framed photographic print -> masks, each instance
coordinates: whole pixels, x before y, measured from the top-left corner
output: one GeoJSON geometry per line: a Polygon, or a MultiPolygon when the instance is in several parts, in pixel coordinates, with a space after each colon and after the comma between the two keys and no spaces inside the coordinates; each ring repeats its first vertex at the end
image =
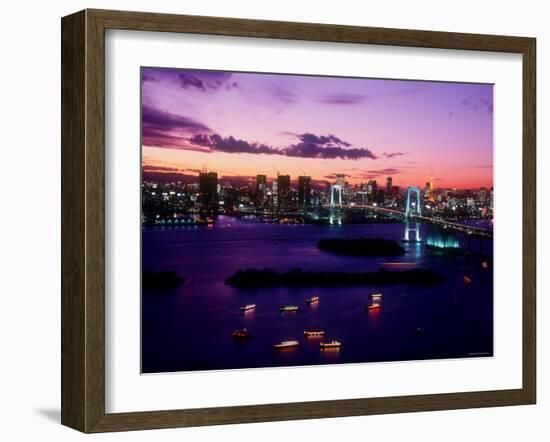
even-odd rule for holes
{"type": "Polygon", "coordinates": [[[536,394],[535,309],[535,39],[529,38],[111,11],[85,10],[62,19],[62,423],[85,432],[96,432],[436,410],[535,403],[536,394]]]}

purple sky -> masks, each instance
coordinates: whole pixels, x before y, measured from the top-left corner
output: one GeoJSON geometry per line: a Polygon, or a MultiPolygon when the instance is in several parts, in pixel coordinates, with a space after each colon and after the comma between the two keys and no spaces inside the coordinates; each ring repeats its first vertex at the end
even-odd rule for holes
{"type": "Polygon", "coordinates": [[[304,173],[318,180],[333,180],[334,173],[345,173],[351,183],[365,182],[369,179],[385,180],[385,176],[392,176],[396,185],[423,185],[432,175],[435,187],[492,187],[493,145],[493,85],[265,74],[175,69],[142,68],[142,128],[143,162],[148,171],[194,174],[205,165],[222,176],[250,177],[260,173],[275,177],[277,172],[295,177],[304,173]]]}

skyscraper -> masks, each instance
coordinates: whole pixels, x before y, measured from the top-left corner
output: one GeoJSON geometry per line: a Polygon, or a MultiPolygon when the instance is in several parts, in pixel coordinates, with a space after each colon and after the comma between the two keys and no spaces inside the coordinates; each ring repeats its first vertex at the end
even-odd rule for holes
{"type": "Polygon", "coordinates": [[[311,176],[300,176],[298,180],[298,199],[300,207],[307,206],[311,205],[311,176]]]}
{"type": "Polygon", "coordinates": [[[204,171],[199,173],[199,184],[200,202],[205,206],[211,205],[217,202],[217,172],[208,172],[204,171]]]}
{"type": "Polygon", "coordinates": [[[429,180],[431,181],[426,182],[425,188],[424,191],[424,200],[428,201],[433,202],[435,201],[433,189],[432,179],[429,180]]]}
{"type": "Polygon", "coordinates": [[[482,203],[482,204],[486,202],[487,196],[487,190],[485,187],[481,187],[479,193],[479,202],[482,203]]]}
{"type": "Polygon", "coordinates": [[[376,202],[378,190],[377,183],[375,180],[369,180],[367,184],[367,199],[370,204],[376,202]]]}
{"type": "Polygon", "coordinates": [[[387,177],[386,186],[385,192],[386,196],[391,195],[393,186],[392,177],[387,177]]]}
{"type": "Polygon", "coordinates": [[[290,202],[290,175],[277,175],[278,207],[288,207],[290,202]]]}
{"type": "Polygon", "coordinates": [[[256,182],[256,199],[257,201],[260,205],[264,204],[266,196],[267,188],[267,182],[266,175],[257,175],[256,182]]]}
{"type": "Polygon", "coordinates": [[[340,185],[340,186],[344,187],[346,183],[345,182],[345,174],[336,174],[335,183],[336,185],[340,185]]]}
{"type": "Polygon", "coordinates": [[[392,201],[392,196],[393,182],[392,177],[387,177],[385,190],[384,195],[384,204],[390,204],[392,201]]]}

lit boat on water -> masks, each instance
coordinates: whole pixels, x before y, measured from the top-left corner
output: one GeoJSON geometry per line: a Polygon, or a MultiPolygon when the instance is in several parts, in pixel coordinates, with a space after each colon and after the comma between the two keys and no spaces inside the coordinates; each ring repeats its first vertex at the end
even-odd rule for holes
{"type": "Polygon", "coordinates": [[[325,335],[325,331],[321,330],[316,330],[312,331],[304,331],[304,335],[307,337],[322,337],[325,335]]]}
{"type": "Polygon", "coordinates": [[[245,338],[249,338],[250,336],[250,335],[249,331],[245,328],[243,329],[237,329],[232,332],[232,336],[235,338],[239,338],[240,339],[245,338]]]}
{"type": "Polygon", "coordinates": [[[369,305],[366,308],[368,311],[380,309],[380,304],[378,303],[373,303],[369,305]]]}
{"type": "Polygon", "coordinates": [[[370,298],[373,299],[381,299],[383,295],[380,293],[374,293],[370,295],[370,298]]]}
{"type": "Polygon", "coordinates": [[[253,310],[256,308],[256,304],[246,304],[248,305],[241,306],[240,310],[244,312],[246,311],[253,310]]]}
{"type": "Polygon", "coordinates": [[[297,312],[299,308],[298,306],[294,305],[284,305],[286,306],[281,306],[280,309],[281,312],[297,312]]]}
{"type": "Polygon", "coordinates": [[[416,263],[412,262],[383,262],[385,263],[381,263],[381,265],[389,267],[411,267],[416,266],[416,263]]]}
{"type": "Polygon", "coordinates": [[[291,340],[287,341],[283,341],[274,345],[274,348],[279,349],[289,348],[298,347],[299,345],[299,341],[295,340],[291,340]]]}
{"type": "Polygon", "coordinates": [[[308,304],[312,304],[318,302],[319,300],[319,296],[313,296],[311,297],[306,299],[306,303],[308,304]]]}
{"type": "Polygon", "coordinates": [[[336,340],[330,340],[332,341],[322,342],[320,343],[320,347],[321,349],[325,349],[340,348],[342,344],[341,343],[340,341],[336,340]]]}

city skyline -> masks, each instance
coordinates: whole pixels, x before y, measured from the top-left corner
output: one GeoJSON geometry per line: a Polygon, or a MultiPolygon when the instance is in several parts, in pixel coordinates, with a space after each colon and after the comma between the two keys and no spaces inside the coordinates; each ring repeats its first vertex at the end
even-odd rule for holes
{"type": "Polygon", "coordinates": [[[232,182],[253,183],[259,173],[271,181],[279,174],[291,176],[294,184],[302,176],[310,176],[313,184],[335,181],[335,171],[345,176],[351,186],[375,179],[380,183],[392,175],[395,186],[423,185],[432,178],[434,188],[489,188],[493,186],[492,141],[493,85],[265,74],[149,68],[142,68],[142,122],[143,178],[178,176],[192,178],[205,168],[216,171],[220,179],[232,182]]]}

